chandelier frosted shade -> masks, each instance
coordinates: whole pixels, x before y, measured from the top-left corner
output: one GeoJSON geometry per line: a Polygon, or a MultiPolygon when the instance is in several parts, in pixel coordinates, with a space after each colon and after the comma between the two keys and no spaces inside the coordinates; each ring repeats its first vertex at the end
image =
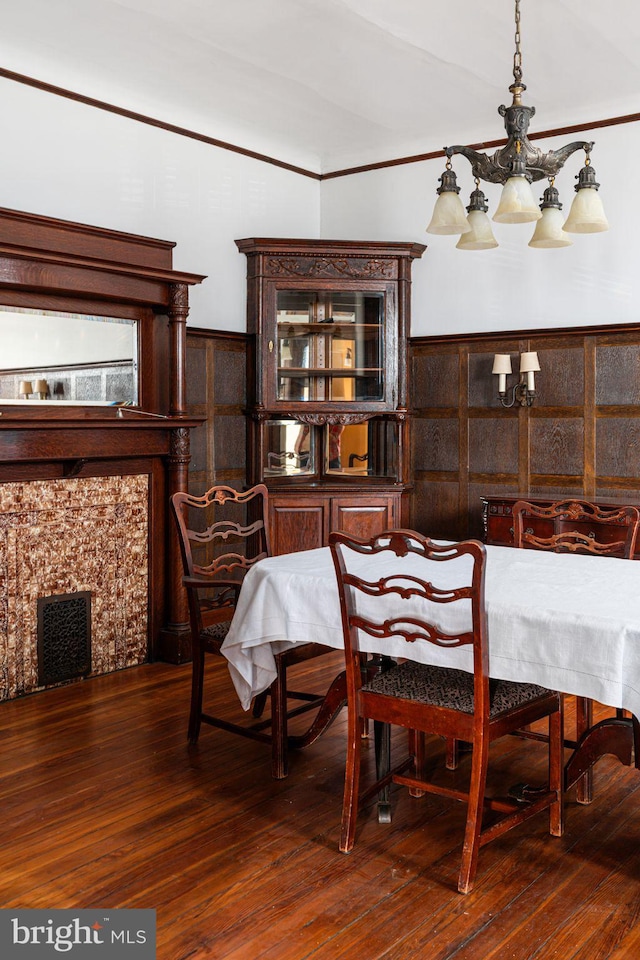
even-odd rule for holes
{"type": "Polygon", "coordinates": [[[549,207],[542,210],[541,219],[537,222],[533,236],[529,242],[529,246],[536,248],[557,248],[572,245],[573,241],[564,231],[564,218],[561,210],[556,207],[549,207]]]}
{"type": "Polygon", "coordinates": [[[542,215],[536,201],[530,184],[525,176],[513,176],[508,179],[503,188],[499,204],[493,217],[494,222],[505,223],[517,223],[532,222],[540,219],[542,215]]]}
{"type": "Polygon", "coordinates": [[[499,246],[493,234],[490,221],[485,212],[478,210],[471,210],[467,217],[470,230],[462,234],[456,246],[457,249],[470,250],[490,249],[499,246]]]}
{"type": "Polygon", "coordinates": [[[565,232],[581,234],[601,232],[608,230],[609,225],[605,215],[601,199],[597,191],[599,186],[595,181],[595,173],[590,167],[586,167],[580,172],[578,185],[576,187],[576,195],[574,199],[564,228],[565,232]],[[582,177],[585,169],[589,172],[589,177],[582,177]]]}
{"type": "Polygon", "coordinates": [[[467,220],[465,209],[461,200],[456,192],[448,191],[439,194],[435,204],[432,217],[427,229],[428,233],[440,235],[448,235],[463,234],[469,232],[471,228],[467,220]]]}

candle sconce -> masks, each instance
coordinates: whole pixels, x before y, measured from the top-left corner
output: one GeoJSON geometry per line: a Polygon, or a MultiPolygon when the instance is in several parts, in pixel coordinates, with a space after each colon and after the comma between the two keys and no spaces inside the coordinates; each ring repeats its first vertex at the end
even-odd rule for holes
{"type": "Polygon", "coordinates": [[[498,396],[502,406],[509,408],[517,404],[530,407],[535,399],[535,372],[540,372],[540,367],[537,352],[525,352],[520,355],[520,379],[511,389],[511,396],[508,400],[509,391],[507,389],[506,377],[512,373],[511,358],[510,354],[495,354],[492,373],[498,376],[498,396]]]}

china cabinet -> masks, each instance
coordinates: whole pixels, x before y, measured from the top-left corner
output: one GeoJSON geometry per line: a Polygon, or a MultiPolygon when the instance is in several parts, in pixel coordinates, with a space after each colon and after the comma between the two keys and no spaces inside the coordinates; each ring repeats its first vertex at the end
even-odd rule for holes
{"type": "Polygon", "coordinates": [[[426,249],[422,244],[250,238],[236,241],[239,250],[247,256],[247,329],[250,336],[249,365],[249,483],[264,482],[269,487],[272,548],[276,554],[325,545],[330,530],[338,528],[363,537],[402,522],[402,498],[408,487],[407,337],[409,328],[411,264],[426,249]]]}

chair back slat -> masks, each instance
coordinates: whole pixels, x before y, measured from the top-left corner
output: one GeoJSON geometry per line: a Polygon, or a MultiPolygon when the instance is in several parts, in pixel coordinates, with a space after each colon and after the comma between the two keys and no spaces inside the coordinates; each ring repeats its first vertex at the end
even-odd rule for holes
{"type": "Polygon", "coordinates": [[[488,647],[484,593],[486,555],[484,546],[478,541],[470,540],[452,544],[438,544],[412,530],[388,530],[369,540],[354,538],[339,532],[331,533],[329,541],[337,577],[344,635],[348,681],[359,687],[361,632],[379,640],[399,638],[408,644],[401,656],[412,659],[412,645],[419,641],[445,648],[472,646],[474,675],[477,685],[477,702],[480,713],[488,711],[488,647]],[[438,615],[440,607],[457,603],[460,608],[447,616],[447,623],[454,623],[457,629],[443,628],[438,615]],[[454,572],[453,562],[468,556],[468,563],[459,563],[454,572]],[[379,569],[382,575],[376,579],[371,578],[379,569]],[[361,563],[367,557],[371,563],[361,563]]]}
{"type": "Polygon", "coordinates": [[[176,493],[170,498],[177,525],[192,618],[201,626],[202,614],[217,611],[233,611],[244,575],[253,565],[270,554],[270,548],[267,522],[268,492],[265,485],[260,484],[242,492],[225,485],[214,486],[199,498],[183,491],[176,493]],[[197,589],[197,580],[219,588],[205,594],[197,589]]]}
{"type": "Polygon", "coordinates": [[[629,559],[634,557],[640,524],[640,511],[633,505],[610,508],[602,508],[586,500],[564,499],[547,505],[520,500],[515,503],[512,509],[515,546],[519,548],[619,557],[629,559]]]}

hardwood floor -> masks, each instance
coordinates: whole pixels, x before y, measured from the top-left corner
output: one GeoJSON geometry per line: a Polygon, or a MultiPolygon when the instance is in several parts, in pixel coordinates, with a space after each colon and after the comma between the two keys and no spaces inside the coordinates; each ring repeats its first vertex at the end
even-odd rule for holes
{"type": "MultiPolygon", "coordinates": [[[[596,769],[596,798],[590,807],[576,805],[574,791],[567,798],[566,834],[561,840],[548,835],[545,814],[481,850],[476,888],[466,898],[455,892],[464,818],[463,806],[434,796],[412,800],[404,790],[394,794],[392,824],[378,824],[373,810],[362,813],[354,851],[348,857],[338,852],[345,719],[340,718],[318,744],[293,756],[288,780],[271,780],[269,748],[205,727],[196,748],[186,745],[189,668],[155,663],[0,704],[0,907],[146,907],[157,909],[158,960],[470,960],[572,960],[635,960],[640,954],[640,776],[606,757],[596,769]]],[[[491,754],[498,788],[541,773],[545,746],[506,737],[491,754]]],[[[226,698],[230,712],[239,712],[223,662],[208,670],[208,694],[226,698]]],[[[338,658],[329,668],[314,660],[303,672],[324,682],[338,669],[338,658]]],[[[468,757],[457,775],[465,776],[468,757]]]]}

